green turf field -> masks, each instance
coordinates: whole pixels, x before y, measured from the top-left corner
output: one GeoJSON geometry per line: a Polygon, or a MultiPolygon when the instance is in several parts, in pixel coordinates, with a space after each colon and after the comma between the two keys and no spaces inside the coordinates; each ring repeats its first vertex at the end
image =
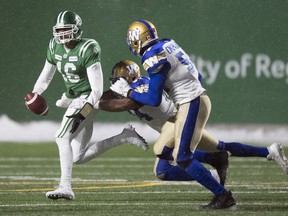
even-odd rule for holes
{"type": "Polygon", "coordinates": [[[154,161],[152,150],[145,152],[135,146],[120,146],[85,164],[74,166],[73,179],[73,187],[76,197],[74,201],[57,200],[57,201],[50,200],[45,197],[45,192],[57,186],[59,175],[59,164],[57,148],[55,144],[30,144],[0,143],[0,216],[13,215],[47,215],[51,216],[56,215],[99,216],[103,215],[112,216],[126,216],[131,215],[136,216],[147,215],[154,216],[218,215],[257,215],[262,216],[267,215],[271,216],[288,215],[288,178],[274,162],[267,162],[265,158],[230,158],[230,166],[227,187],[233,191],[238,202],[237,210],[219,210],[207,211],[199,210],[200,205],[208,203],[212,196],[208,191],[194,182],[161,182],[155,179],[152,172],[154,161]]]}

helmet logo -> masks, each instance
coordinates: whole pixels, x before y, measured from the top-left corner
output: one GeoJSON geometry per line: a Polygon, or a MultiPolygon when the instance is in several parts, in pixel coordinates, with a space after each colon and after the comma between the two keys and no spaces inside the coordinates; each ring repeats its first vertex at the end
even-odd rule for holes
{"type": "Polygon", "coordinates": [[[140,29],[138,28],[134,29],[129,31],[129,38],[127,38],[131,41],[136,41],[140,40],[140,29]]]}
{"type": "Polygon", "coordinates": [[[82,24],[82,20],[79,15],[76,15],[75,18],[76,24],[77,26],[81,26],[82,24]]]}
{"type": "Polygon", "coordinates": [[[134,77],[138,73],[139,69],[138,65],[134,64],[129,64],[131,65],[127,65],[126,67],[128,71],[129,75],[130,76],[134,77]]]}

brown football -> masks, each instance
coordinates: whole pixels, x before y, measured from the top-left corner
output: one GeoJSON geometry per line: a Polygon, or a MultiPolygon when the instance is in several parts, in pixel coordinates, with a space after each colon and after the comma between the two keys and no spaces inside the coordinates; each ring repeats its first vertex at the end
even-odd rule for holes
{"type": "Polygon", "coordinates": [[[40,95],[39,95],[36,93],[28,92],[30,93],[27,93],[24,99],[25,99],[25,103],[26,107],[34,113],[41,116],[49,114],[48,113],[49,107],[47,103],[46,102],[45,98],[40,95]]]}

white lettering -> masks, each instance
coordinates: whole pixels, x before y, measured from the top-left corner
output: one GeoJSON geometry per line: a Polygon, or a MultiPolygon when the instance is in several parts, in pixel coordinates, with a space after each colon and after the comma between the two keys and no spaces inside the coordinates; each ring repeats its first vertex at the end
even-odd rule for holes
{"type": "Polygon", "coordinates": [[[269,57],[270,56],[268,56],[264,54],[260,54],[256,56],[256,77],[260,79],[262,72],[265,77],[270,78],[270,75],[268,67],[269,67],[271,61],[269,57]]]}
{"type": "Polygon", "coordinates": [[[271,66],[271,73],[274,78],[281,79],[285,77],[285,64],[284,62],[280,60],[277,60],[273,62],[271,66]]]}
{"type": "Polygon", "coordinates": [[[220,68],[221,64],[220,61],[216,61],[213,67],[213,63],[209,61],[207,61],[207,71],[209,75],[209,80],[208,78],[206,82],[208,85],[212,85],[215,82],[218,75],[219,70],[220,72],[220,68]]]}
{"type": "Polygon", "coordinates": [[[195,55],[191,55],[190,57],[193,62],[195,62],[195,65],[199,72],[202,74],[204,82],[208,85],[212,85],[216,80],[219,72],[220,71],[221,63],[220,61],[216,61],[213,65],[213,62],[211,61],[203,60],[201,56],[197,57],[197,59],[195,55]]]}
{"type": "Polygon", "coordinates": [[[240,67],[239,63],[235,60],[231,60],[227,62],[225,66],[225,72],[226,76],[230,79],[237,79],[235,78],[239,77],[240,73],[240,67]]]}
{"type": "Polygon", "coordinates": [[[250,65],[251,67],[252,54],[248,53],[246,53],[242,55],[241,60],[241,77],[244,78],[247,76],[247,70],[250,65]]]}
{"type": "Polygon", "coordinates": [[[203,78],[203,82],[208,85],[212,85],[217,82],[217,78],[219,74],[224,73],[226,78],[235,80],[240,78],[243,79],[247,78],[249,76],[252,78],[253,75],[250,73],[253,73],[257,79],[263,78],[268,79],[283,79],[288,85],[288,62],[278,59],[272,61],[270,57],[266,54],[258,54],[254,56],[250,53],[243,53],[239,59],[232,59],[228,61],[224,64],[220,61],[214,61],[207,60],[199,56],[194,55],[190,55],[190,57],[195,63],[196,67],[201,74],[203,78]],[[255,61],[252,60],[255,59],[255,61]]]}

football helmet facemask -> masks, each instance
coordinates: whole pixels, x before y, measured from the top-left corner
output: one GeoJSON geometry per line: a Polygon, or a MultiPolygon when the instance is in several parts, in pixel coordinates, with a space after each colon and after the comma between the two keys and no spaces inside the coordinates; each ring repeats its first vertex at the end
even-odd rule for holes
{"type": "Polygon", "coordinates": [[[112,85],[113,84],[121,77],[125,79],[129,84],[134,81],[138,79],[140,76],[140,69],[138,65],[134,62],[129,60],[122,60],[114,65],[112,69],[112,73],[110,77],[110,81],[112,85]]]}
{"type": "Polygon", "coordinates": [[[56,19],[56,23],[53,27],[53,35],[55,39],[56,42],[60,44],[65,44],[73,40],[80,40],[82,35],[82,31],[80,28],[82,24],[82,20],[81,20],[80,16],[73,12],[69,11],[63,11],[65,12],[60,12],[56,19]]]}
{"type": "Polygon", "coordinates": [[[148,45],[149,45],[158,39],[158,35],[157,31],[155,27],[150,21],[144,20],[137,20],[130,25],[128,29],[127,36],[127,40],[126,40],[131,52],[135,55],[140,56],[144,53],[141,53],[141,49],[148,45]]]}

